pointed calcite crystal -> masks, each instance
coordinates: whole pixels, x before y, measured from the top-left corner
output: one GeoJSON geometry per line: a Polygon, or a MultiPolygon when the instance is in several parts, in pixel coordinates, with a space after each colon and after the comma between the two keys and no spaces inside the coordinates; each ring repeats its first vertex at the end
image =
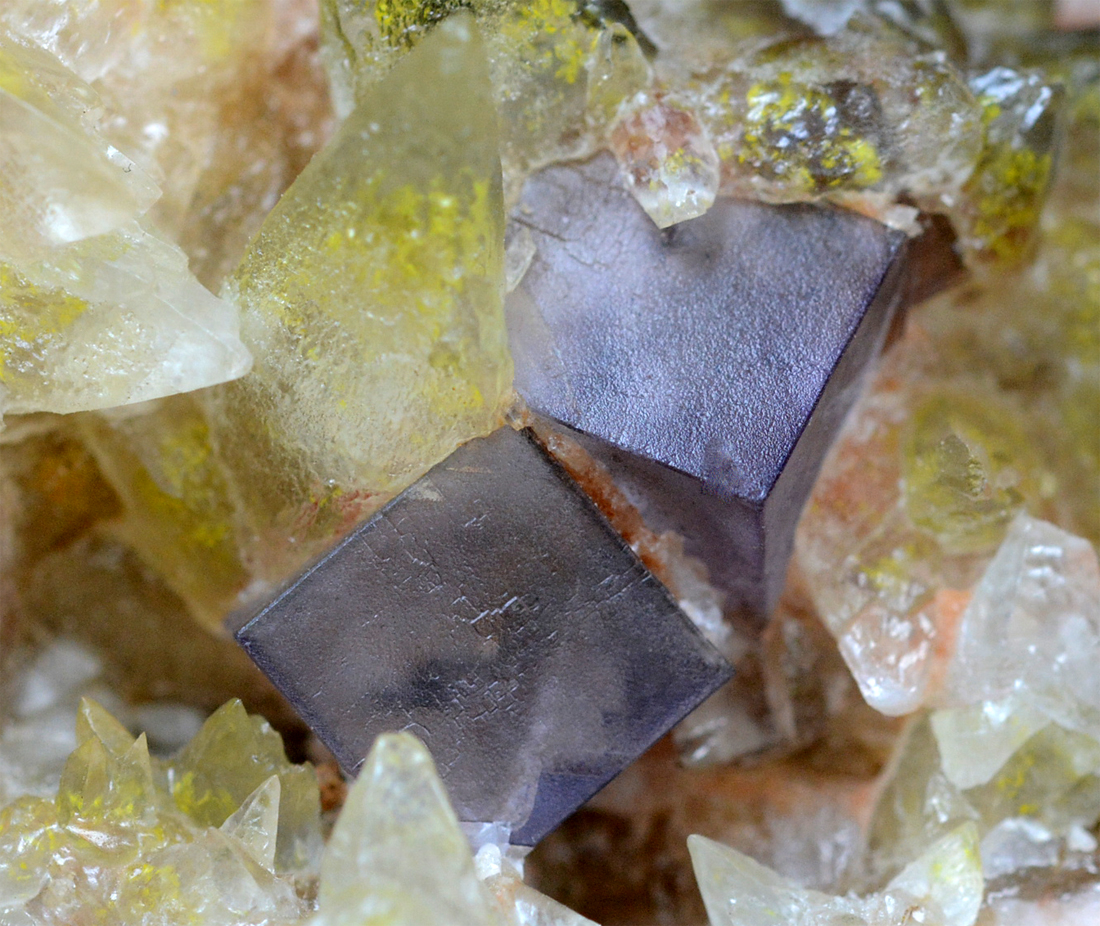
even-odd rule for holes
{"type": "Polygon", "coordinates": [[[482,45],[469,18],[455,17],[439,28],[378,83],[270,214],[226,290],[242,308],[243,337],[257,356],[251,376],[210,396],[213,436],[245,515],[245,536],[260,536],[254,564],[262,575],[278,577],[421,474],[461,442],[492,430],[500,421],[512,378],[502,312],[503,220],[494,113],[482,45]]]}
{"type": "Polygon", "coordinates": [[[379,736],[362,767],[327,846],[322,863],[322,881],[316,926],[351,926],[365,922],[378,922],[393,926],[423,926],[446,923],[455,926],[505,926],[489,894],[476,875],[472,855],[428,751],[409,733],[379,736]]]}
{"type": "Polygon", "coordinates": [[[484,865],[480,854],[476,864],[428,750],[410,733],[386,733],[377,738],[348,797],[323,856],[318,911],[309,926],[359,926],[365,922],[392,926],[592,926],[596,925],[525,885],[495,845],[487,845],[497,864],[484,865]]]}
{"type": "Polygon", "coordinates": [[[184,253],[144,223],[141,216],[159,192],[139,168],[98,134],[94,117],[100,105],[94,90],[48,55],[6,42],[0,44],[0,114],[4,143],[0,151],[4,221],[0,233],[0,413],[43,411],[66,412],[132,403],[223,382],[246,373],[251,359],[238,338],[238,318],[234,305],[211,295],[190,273],[184,253]]]}
{"type": "Polygon", "coordinates": [[[0,810],[0,918],[6,923],[48,926],[97,918],[114,923],[201,924],[205,926],[265,926],[298,923],[310,908],[288,875],[315,864],[315,859],[294,857],[304,842],[318,848],[321,834],[316,784],[310,769],[290,766],[281,752],[281,742],[259,718],[247,718],[238,702],[215,714],[181,757],[164,762],[150,757],[144,734],[136,739],[99,705],[85,700],[77,717],[77,746],[65,765],[55,799],[22,797],[0,810]],[[304,777],[313,782],[312,793],[297,782],[304,777]]]}
{"type": "Polygon", "coordinates": [[[739,852],[700,836],[689,837],[689,849],[712,926],[833,926],[908,926],[917,922],[926,926],[974,926],[981,904],[983,884],[976,826],[966,823],[937,842],[902,871],[880,892],[864,896],[835,896],[801,888],[739,852]]]}

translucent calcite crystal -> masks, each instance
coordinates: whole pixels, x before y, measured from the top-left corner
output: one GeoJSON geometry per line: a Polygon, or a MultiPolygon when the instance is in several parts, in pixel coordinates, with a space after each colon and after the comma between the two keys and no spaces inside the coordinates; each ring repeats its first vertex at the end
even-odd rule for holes
{"type": "Polygon", "coordinates": [[[0,413],[46,411],[65,412],[132,403],[217,383],[244,374],[251,359],[239,340],[236,307],[211,295],[190,273],[184,254],[141,218],[158,191],[136,166],[97,133],[94,116],[100,103],[91,88],[50,56],[5,41],[0,47],[0,103],[4,108],[4,147],[0,154],[4,183],[5,224],[0,232],[0,413]]]}
{"type": "Polygon", "coordinates": [[[743,854],[697,835],[688,839],[693,862],[712,926],[770,926],[777,922],[798,926],[829,926],[841,923],[852,926],[906,926],[912,922],[942,926],[973,926],[981,904],[983,882],[976,826],[966,823],[937,842],[902,870],[881,892],[859,897],[852,895],[837,897],[796,886],[743,854]]]}
{"type": "MultiPolygon", "coordinates": [[[[1025,910],[1033,904],[1053,915],[1061,915],[1062,903],[1077,894],[1087,906],[1089,893],[1095,893],[1095,828],[1100,817],[1100,745],[1093,739],[1052,724],[1026,739],[985,782],[958,788],[945,774],[946,757],[939,752],[933,730],[940,713],[916,720],[903,743],[869,826],[863,876],[873,882],[890,876],[944,833],[968,820],[977,827],[986,887],[981,922],[1015,923],[1004,917],[1003,900],[1020,899],[1025,910]]],[[[983,749],[985,744],[975,743],[971,749],[983,749]]],[[[1066,904],[1067,917],[1075,904],[1066,904]]]]}
{"type": "Polygon", "coordinates": [[[270,214],[226,290],[242,308],[243,336],[257,357],[251,376],[208,396],[214,445],[228,469],[249,536],[262,537],[253,559],[261,574],[278,576],[420,475],[462,441],[492,430],[500,421],[512,378],[502,312],[503,220],[493,110],[482,47],[470,20],[458,17],[440,28],[381,81],[270,214]]]}
{"type": "Polygon", "coordinates": [[[981,155],[962,192],[962,197],[953,217],[970,264],[991,264],[1001,267],[1019,264],[1035,244],[1040,213],[1051,180],[1058,119],[1064,95],[1061,87],[1050,83],[1043,73],[999,67],[971,78],[970,86],[982,108],[983,144],[981,155]]]}
{"type": "Polygon", "coordinates": [[[495,845],[486,846],[497,864],[480,856],[476,867],[466,836],[462,832],[427,749],[408,732],[380,735],[363,765],[326,848],[322,864],[318,911],[309,926],[356,926],[364,922],[403,926],[594,926],[587,920],[525,885],[495,845]]]}
{"type": "Polygon", "coordinates": [[[473,10],[486,43],[494,97],[500,115],[501,151],[509,200],[515,198],[526,172],[552,161],[586,156],[595,149],[599,135],[621,103],[649,84],[651,76],[645,53],[646,39],[638,34],[627,4],[578,3],[574,0],[538,0],[529,4],[504,0],[370,0],[327,0],[322,4],[326,59],[338,111],[347,113],[381,75],[448,16],[460,9],[473,10]]]}
{"type": "Polygon", "coordinates": [[[836,193],[883,192],[892,196],[904,189],[915,197],[935,197],[956,188],[969,175],[980,148],[979,110],[963,78],[940,52],[927,51],[888,23],[874,18],[854,17],[846,29],[826,39],[773,42],[738,59],[714,74],[700,75],[700,110],[722,160],[722,192],[786,201],[836,193]]]}
{"type": "Polygon", "coordinates": [[[329,133],[331,120],[323,76],[315,51],[316,5],[308,0],[250,0],[213,4],[203,0],[163,3],[152,0],[117,0],[75,5],[59,0],[13,0],[0,11],[0,25],[24,43],[34,43],[49,51],[104,95],[104,130],[114,143],[156,176],[164,194],[153,209],[154,220],[193,260],[192,268],[205,285],[215,287],[236,262],[266,212],[329,133]]]}
{"type": "Polygon", "coordinates": [[[0,250],[11,259],[33,260],[52,248],[113,231],[147,211],[162,192],[150,176],[103,137],[98,128],[105,115],[102,102],[95,90],[43,50],[24,47],[0,35],[0,123],[4,131],[3,168],[6,183],[0,189],[0,203],[6,219],[0,231],[0,250]]]}
{"type": "Polygon", "coordinates": [[[1100,698],[1094,665],[1100,642],[1100,565],[1091,543],[1048,524],[1022,515],[1017,519],[975,589],[956,629],[956,644],[934,703],[953,709],[936,712],[932,720],[948,778],[961,787],[984,783],[1021,743],[1052,721],[1100,741],[1100,698]]]}
{"type": "Polygon", "coordinates": [[[387,734],[379,738],[365,761],[325,850],[316,926],[338,926],[374,921],[401,926],[448,922],[460,926],[497,926],[503,922],[489,895],[476,876],[472,855],[426,749],[409,734],[387,734]]]}
{"type": "Polygon", "coordinates": [[[127,414],[82,417],[79,430],[123,504],[123,513],[113,532],[128,542],[188,604],[194,614],[207,626],[216,631],[248,580],[236,540],[233,503],[222,467],[213,451],[209,427],[200,405],[191,396],[177,396],[127,414]]]}
{"type": "Polygon", "coordinates": [[[55,799],[22,797],[0,810],[0,895],[5,921],[23,924],[62,924],[97,915],[119,923],[271,924],[297,922],[309,908],[287,875],[277,830],[318,843],[320,832],[315,780],[311,811],[293,796],[303,775],[313,779],[309,770],[288,765],[277,737],[258,719],[248,719],[238,705],[230,705],[213,716],[181,757],[164,763],[150,758],[144,734],[136,739],[95,702],[84,701],[77,719],[77,747],[65,764],[55,799]],[[278,755],[265,740],[272,736],[278,744],[278,755]]]}
{"type": "MultiPolygon", "coordinates": [[[[1095,92],[1095,75],[1075,97],[1065,165],[1040,230],[1033,262],[996,280],[946,293],[913,314],[908,333],[884,358],[882,370],[828,460],[800,528],[797,556],[807,576],[811,593],[870,703],[891,713],[905,713],[926,702],[942,681],[942,669],[954,650],[957,625],[973,590],[1021,509],[1096,544],[1100,536],[1100,440],[1095,424],[1100,402],[1100,300],[1095,287],[1098,262],[1096,213],[1083,214],[1080,203],[1096,201],[1096,121],[1085,101],[1095,92]]],[[[1060,604],[1051,600],[1046,615],[1050,629],[1060,625],[1060,604]]],[[[1079,542],[1062,535],[1056,546],[1080,549],[1079,542]]]]}

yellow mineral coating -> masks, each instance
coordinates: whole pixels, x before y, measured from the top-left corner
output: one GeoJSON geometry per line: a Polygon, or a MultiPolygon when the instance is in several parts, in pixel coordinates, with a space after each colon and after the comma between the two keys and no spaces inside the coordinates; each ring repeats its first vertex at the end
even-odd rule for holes
{"type": "MultiPolygon", "coordinates": [[[[247,717],[237,703],[216,713],[181,757],[164,761],[150,758],[144,734],[135,738],[98,705],[85,699],[77,716],[77,747],[67,760],[55,800],[23,798],[0,810],[0,889],[6,921],[51,924],[88,923],[181,926],[238,926],[300,922],[308,907],[285,876],[274,853],[277,829],[291,826],[291,835],[301,835],[302,808],[283,804],[284,785],[296,775],[313,778],[311,770],[286,763],[277,735],[266,731],[279,744],[276,757],[258,719],[247,717]],[[247,782],[258,778],[259,784],[227,807],[231,814],[219,829],[177,804],[169,789],[182,767],[194,778],[238,795],[247,782]],[[235,759],[227,764],[223,753],[207,748],[212,742],[235,759]]],[[[311,842],[320,843],[319,810],[314,779],[311,842]]]]}
{"type": "Polygon", "coordinates": [[[247,534],[260,538],[252,562],[262,576],[277,578],[408,484],[461,443],[498,427],[510,396],[511,372],[503,316],[503,210],[493,108],[483,48],[470,19],[455,17],[435,29],[366,96],[323,153],[311,163],[268,217],[226,290],[242,309],[242,336],[257,355],[252,375],[209,396],[214,441],[243,505],[247,534]]]}
{"type": "Polygon", "coordinates": [[[311,767],[291,764],[286,759],[281,738],[262,717],[248,715],[239,699],[227,703],[212,715],[200,732],[168,766],[166,774],[169,791],[177,807],[198,825],[221,827],[255,790],[264,785],[273,774],[278,776],[281,788],[277,864],[280,870],[302,869],[311,864],[320,847],[319,792],[316,778],[311,767]]]}
{"type": "Polygon", "coordinates": [[[80,429],[102,471],[123,502],[124,512],[113,531],[128,542],[188,605],[197,618],[212,631],[218,632],[226,613],[235,605],[238,595],[247,580],[234,533],[233,504],[225,476],[213,452],[208,425],[200,407],[192,396],[174,396],[137,415],[104,417],[82,416],[80,429]]]}
{"type": "Polygon", "coordinates": [[[850,126],[840,124],[837,103],[825,92],[794,81],[790,72],[781,72],[776,80],[756,83],[748,92],[741,147],[736,156],[740,163],[750,165],[765,176],[780,176],[795,189],[807,193],[837,188],[863,189],[882,181],[883,173],[877,149],[872,142],[857,135],[850,126]],[[816,132],[806,130],[809,125],[818,127],[816,132]]]}

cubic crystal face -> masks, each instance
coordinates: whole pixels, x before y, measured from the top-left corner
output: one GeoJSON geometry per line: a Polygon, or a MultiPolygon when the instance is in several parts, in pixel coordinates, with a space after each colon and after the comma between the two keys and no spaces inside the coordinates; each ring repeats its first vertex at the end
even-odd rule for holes
{"type": "Polygon", "coordinates": [[[704,639],[576,485],[528,433],[505,428],[461,447],[352,534],[241,629],[237,638],[349,771],[356,772],[378,733],[409,729],[429,746],[461,820],[511,824],[513,843],[533,845],[729,677],[730,667],[704,639]]]}
{"type": "Polygon", "coordinates": [[[655,531],[674,530],[686,537],[686,551],[707,564],[713,581],[728,593],[731,607],[761,617],[771,608],[782,586],[797,519],[829,442],[855,396],[860,375],[881,341],[899,289],[903,235],[855,215],[806,206],[778,207],[721,199],[702,217],[660,231],[617,180],[614,161],[605,154],[585,164],[548,168],[529,180],[513,221],[527,228],[538,252],[506,305],[518,391],[532,408],[579,431],[587,449],[606,465],[655,531]]]}

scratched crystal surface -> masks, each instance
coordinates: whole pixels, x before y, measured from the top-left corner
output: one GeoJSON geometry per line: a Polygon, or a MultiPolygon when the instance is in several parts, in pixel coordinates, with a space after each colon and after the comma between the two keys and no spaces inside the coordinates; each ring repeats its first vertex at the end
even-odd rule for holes
{"type": "Polygon", "coordinates": [[[502,311],[503,224],[495,123],[482,45],[468,19],[458,17],[439,29],[379,82],[269,215],[225,291],[241,304],[243,337],[257,357],[250,377],[207,396],[213,440],[239,502],[243,536],[260,539],[251,554],[258,573],[278,580],[465,440],[491,430],[500,420],[512,378],[502,311]]]}

